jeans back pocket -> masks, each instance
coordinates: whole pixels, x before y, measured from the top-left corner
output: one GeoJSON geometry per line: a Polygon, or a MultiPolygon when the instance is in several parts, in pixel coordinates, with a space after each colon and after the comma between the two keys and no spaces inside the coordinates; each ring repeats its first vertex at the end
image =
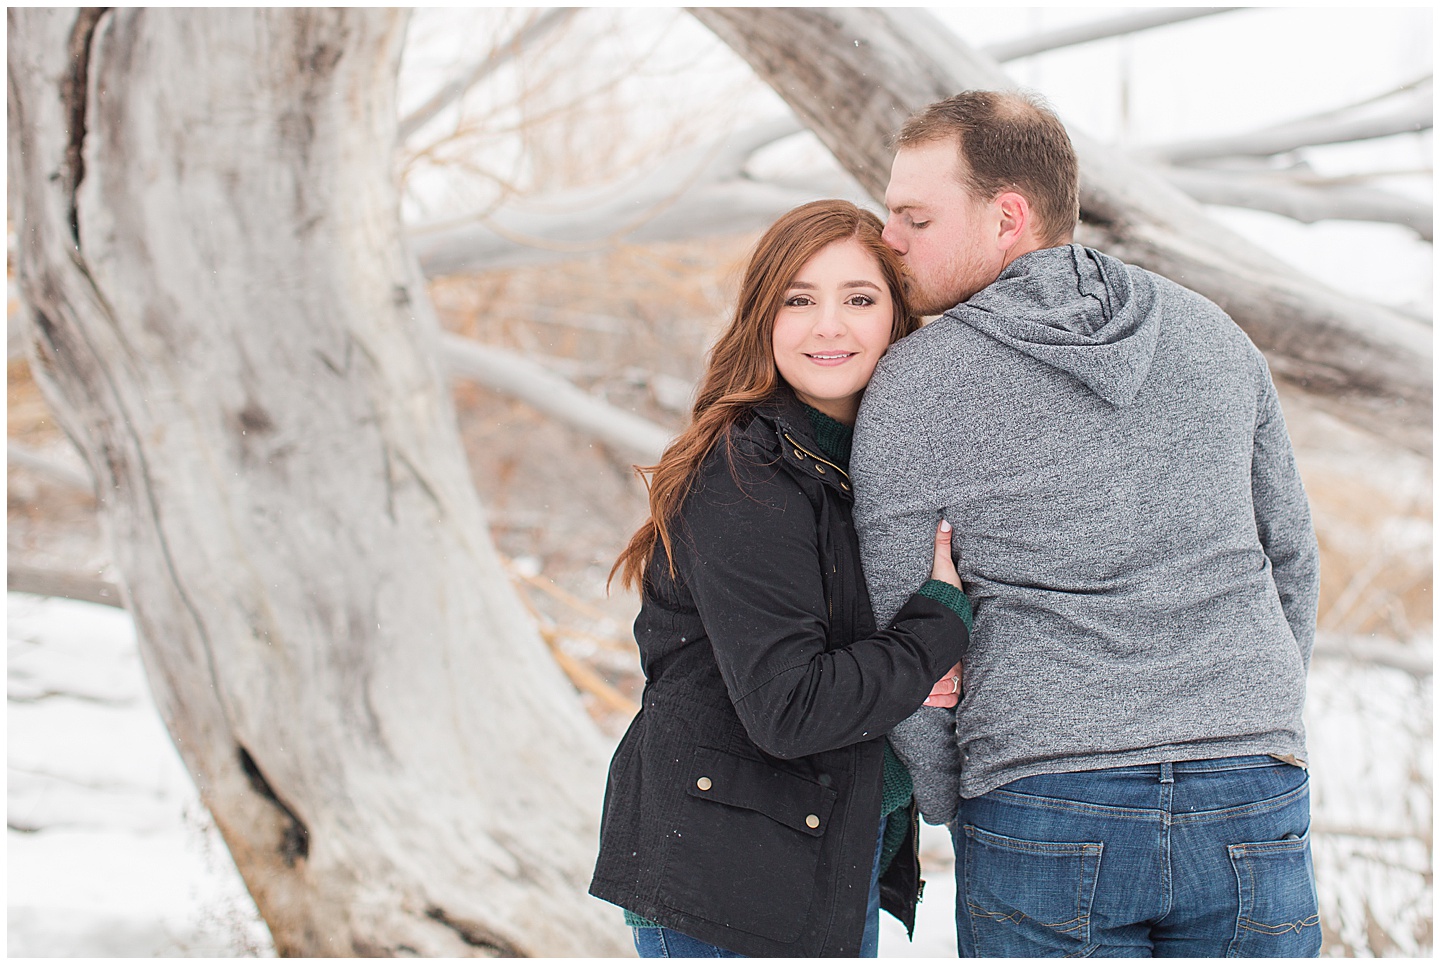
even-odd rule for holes
{"type": "Polygon", "coordinates": [[[1302,836],[1271,841],[1227,845],[1230,859],[1236,874],[1239,892],[1239,913],[1235,938],[1226,954],[1230,957],[1313,957],[1319,954],[1322,935],[1308,830],[1302,836]]]}
{"type": "Polygon", "coordinates": [[[977,954],[983,957],[1033,956],[1046,950],[1061,956],[1085,955],[1094,950],[1090,942],[1090,919],[1103,848],[1100,842],[1039,842],[1004,836],[968,824],[963,827],[966,836],[963,898],[977,954]]]}

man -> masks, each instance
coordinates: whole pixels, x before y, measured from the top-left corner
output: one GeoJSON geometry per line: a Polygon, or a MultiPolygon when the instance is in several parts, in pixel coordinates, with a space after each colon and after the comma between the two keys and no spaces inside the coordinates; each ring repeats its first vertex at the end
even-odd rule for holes
{"type": "Polygon", "coordinates": [[[854,434],[855,515],[877,620],[885,624],[924,576],[936,517],[952,522],[959,567],[975,611],[960,705],[954,712],[923,708],[890,738],[915,778],[917,799],[930,822],[950,824],[957,857],[959,947],[962,955],[1318,955],[1320,933],[1311,859],[1302,708],[1318,595],[1318,552],[1307,505],[1266,361],[1216,305],[1172,282],[1070,242],[1078,215],[1077,162],[1064,128],[1049,111],[1017,93],[968,92],[933,105],[905,124],[888,186],[886,241],[904,258],[918,312],[942,316],[889,350],[868,389],[854,434]]]}

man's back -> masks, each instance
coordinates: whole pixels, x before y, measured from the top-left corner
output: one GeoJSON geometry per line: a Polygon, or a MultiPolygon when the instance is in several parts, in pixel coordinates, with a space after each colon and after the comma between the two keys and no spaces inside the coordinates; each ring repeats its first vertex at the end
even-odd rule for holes
{"type": "MultiPolygon", "coordinates": [[[[856,516],[877,618],[883,624],[924,575],[926,544],[938,513],[949,518],[977,621],[965,663],[965,698],[957,712],[963,795],[971,797],[1030,774],[1248,754],[1304,755],[1302,708],[1318,581],[1314,533],[1268,372],[1258,351],[1217,307],[1187,289],[1073,244],[1026,254],[971,300],[893,348],[876,372],[857,423],[853,473],[857,491],[856,516]]],[[[904,727],[893,740],[905,757],[904,727]]]]}

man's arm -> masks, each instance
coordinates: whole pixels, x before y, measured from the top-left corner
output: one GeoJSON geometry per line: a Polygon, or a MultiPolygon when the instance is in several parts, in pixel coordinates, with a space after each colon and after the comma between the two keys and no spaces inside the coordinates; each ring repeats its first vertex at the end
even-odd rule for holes
{"type": "MultiPolygon", "coordinates": [[[[855,489],[855,518],[866,580],[877,625],[887,626],[906,599],[909,590],[928,573],[927,542],[944,507],[933,474],[937,469],[931,442],[935,429],[923,403],[922,376],[898,374],[893,354],[882,361],[868,387],[857,420],[850,469],[855,489]]],[[[953,820],[959,803],[960,763],[953,709],[922,707],[890,732],[890,744],[912,775],[917,805],[928,824],[942,824],[953,820]]]]}
{"type": "Polygon", "coordinates": [[[1273,383],[1262,357],[1262,384],[1252,458],[1252,497],[1258,536],[1270,564],[1282,606],[1307,670],[1313,647],[1319,595],[1319,553],[1309,508],[1273,383]]]}
{"type": "Polygon", "coordinates": [[[856,423],[850,469],[855,491],[854,514],[866,580],[877,625],[883,627],[891,621],[915,586],[922,584],[929,574],[933,533],[943,508],[937,492],[937,481],[930,477],[936,467],[930,436],[934,431],[910,379],[896,373],[888,358],[881,363],[865,395],[856,423]]]}

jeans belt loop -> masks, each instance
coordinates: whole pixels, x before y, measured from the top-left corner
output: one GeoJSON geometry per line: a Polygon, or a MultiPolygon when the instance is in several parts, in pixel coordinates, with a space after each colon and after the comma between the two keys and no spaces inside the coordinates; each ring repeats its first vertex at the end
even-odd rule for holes
{"type": "Polygon", "coordinates": [[[1160,783],[1165,784],[1174,784],[1174,765],[1170,762],[1164,762],[1160,764],[1160,783]]]}

